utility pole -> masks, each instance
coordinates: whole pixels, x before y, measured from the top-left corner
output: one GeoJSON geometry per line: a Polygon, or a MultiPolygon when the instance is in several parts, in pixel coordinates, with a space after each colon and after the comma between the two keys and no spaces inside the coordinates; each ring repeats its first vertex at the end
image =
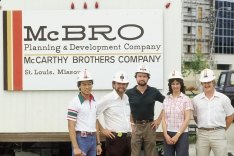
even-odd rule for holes
{"type": "Polygon", "coordinates": [[[212,55],[213,55],[212,52],[213,48],[212,50],[213,40],[213,39],[215,35],[215,29],[214,31],[215,25],[215,8],[214,3],[210,2],[210,18],[209,22],[210,26],[210,36],[209,47],[210,51],[209,56],[210,60],[209,58],[210,68],[214,68],[214,64],[213,60],[214,62],[213,58],[214,59],[212,55]]]}

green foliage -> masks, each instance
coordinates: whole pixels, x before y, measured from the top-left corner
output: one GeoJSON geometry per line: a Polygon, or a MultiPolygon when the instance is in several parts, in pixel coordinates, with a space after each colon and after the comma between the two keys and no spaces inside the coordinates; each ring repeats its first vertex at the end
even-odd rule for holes
{"type": "Polygon", "coordinates": [[[204,69],[209,67],[208,61],[206,60],[201,52],[196,52],[198,53],[195,53],[193,57],[192,56],[191,60],[187,61],[183,61],[182,68],[182,72],[183,76],[187,77],[188,75],[192,74],[197,75],[195,74],[200,74],[200,72],[204,69]]]}
{"type": "Polygon", "coordinates": [[[196,134],[194,135],[189,135],[189,139],[188,137],[189,140],[189,143],[192,144],[196,143],[196,134]]]}

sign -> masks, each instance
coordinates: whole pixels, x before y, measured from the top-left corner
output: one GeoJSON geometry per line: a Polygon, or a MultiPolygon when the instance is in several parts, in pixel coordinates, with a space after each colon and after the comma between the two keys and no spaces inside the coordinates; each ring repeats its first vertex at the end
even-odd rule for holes
{"type": "Polygon", "coordinates": [[[135,72],[139,65],[144,64],[149,67],[151,74],[150,85],[159,89],[163,89],[163,15],[161,10],[81,10],[77,11],[71,10],[67,11],[3,11],[3,19],[4,63],[4,90],[77,90],[76,82],[77,76],[80,71],[86,69],[91,73],[94,79],[94,89],[99,90],[112,88],[111,84],[114,73],[120,70],[124,70],[128,75],[130,79],[129,88],[137,84],[134,77],[135,72]]]}

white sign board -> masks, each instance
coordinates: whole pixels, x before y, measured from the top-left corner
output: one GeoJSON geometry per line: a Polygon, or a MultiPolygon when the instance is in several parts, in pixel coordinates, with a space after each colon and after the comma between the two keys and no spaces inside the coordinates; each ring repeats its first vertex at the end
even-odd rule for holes
{"type": "Polygon", "coordinates": [[[3,11],[4,53],[4,61],[5,66],[4,71],[4,86],[5,90],[77,90],[76,84],[77,74],[82,70],[87,69],[92,75],[94,79],[94,89],[98,90],[111,89],[111,82],[114,73],[120,70],[125,70],[130,79],[129,88],[136,84],[134,76],[136,70],[139,65],[144,64],[148,66],[151,72],[150,85],[159,89],[163,89],[163,10],[150,9],[146,10],[109,10],[57,11],[3,11]]]}

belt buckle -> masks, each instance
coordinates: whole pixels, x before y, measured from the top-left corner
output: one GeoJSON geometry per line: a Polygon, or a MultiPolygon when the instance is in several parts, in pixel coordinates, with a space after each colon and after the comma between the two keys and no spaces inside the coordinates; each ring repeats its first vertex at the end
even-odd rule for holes
{"type": "Polygon", "coordinates": [[[147,120],[142,120],[142,124],[146,124],[147,122],[147,120]]]}
{"type": "Polygon", "coordinates": [[[122,132],[118,132],[117,135],[118,137],[122,137],[123,133],[122,132]]]}
{"type": "Polygon", "coordinates": [[[87,132],[85,131],[81,131],[81,137],[87,137],[87,132]]]}
{"type": "Polygon", "coordinates": [[[216,127],[212,130],[216,130],[221,129],[224,127],[216,127]]]}

